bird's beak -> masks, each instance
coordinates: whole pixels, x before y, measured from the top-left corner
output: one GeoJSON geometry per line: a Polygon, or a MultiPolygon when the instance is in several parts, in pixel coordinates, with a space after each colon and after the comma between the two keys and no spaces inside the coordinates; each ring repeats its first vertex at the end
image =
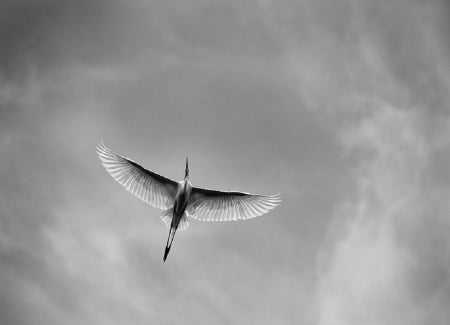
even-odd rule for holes
{"type": "Polygon", "coordinates": [[[186,157],[186,163],[185,174],[185,178],[188,178],[189,176],[189,172],[188,161],[188,157],[186,157]]]}

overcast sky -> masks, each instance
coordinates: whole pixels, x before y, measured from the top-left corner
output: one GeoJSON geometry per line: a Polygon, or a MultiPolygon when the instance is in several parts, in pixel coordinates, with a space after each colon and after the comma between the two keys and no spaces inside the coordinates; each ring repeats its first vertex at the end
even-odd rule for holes
{"type": "Polygon", "coordinates": [[[382,0],[238,1],[198,1],[2,0],[0,4],[0,324],[302,324],[315,325],[408,324],[450,324],[450,7],[447,1],[382,0]],[[282,205],[260,218],[240,222],[210,223],[191,221],[189,230],[178,233],[166,264],[161,263],[168,230],[159,217],[160,212],[129,194],[105,172],[94,151],[101,139],[112,149],[171,179],[183,179],[185,157],[189,154],[191,180],[194,186],[268,194],[282,192],[282,205]]]}

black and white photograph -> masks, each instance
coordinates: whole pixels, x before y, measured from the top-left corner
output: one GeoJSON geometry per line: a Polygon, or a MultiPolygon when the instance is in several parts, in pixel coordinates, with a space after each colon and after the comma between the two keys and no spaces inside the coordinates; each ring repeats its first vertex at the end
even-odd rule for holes
{"type": "Polygon", "coordinates": [[[157,325],[239,324],[368,325],[450,325],[450,1],[444,0],[63,0],[0,0],[0,325],[157,325]]]}

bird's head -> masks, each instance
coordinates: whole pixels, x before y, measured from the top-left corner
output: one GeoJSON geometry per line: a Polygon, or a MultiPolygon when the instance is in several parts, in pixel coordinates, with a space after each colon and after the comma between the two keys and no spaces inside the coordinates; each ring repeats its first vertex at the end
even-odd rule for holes
{"type": "Polygon", "coordinates": [[[188,157],[186,157],[186,161],[185,174],[185,179],[186,181],[189,177],[189,172],[188,161],[188,157]]]}

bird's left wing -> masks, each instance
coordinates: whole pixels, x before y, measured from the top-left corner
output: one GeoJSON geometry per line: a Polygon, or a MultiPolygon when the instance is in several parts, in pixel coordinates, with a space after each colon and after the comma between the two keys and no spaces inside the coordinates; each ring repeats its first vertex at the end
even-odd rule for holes
{"type": "Polygon", "coordinates": [[[144,168],[135,162],[127,158],[120,156],[105,146],[102,142],[97,148],[97,153],[104,167],[113,178],[130,192],[147,203],[157,208],[165,210],[171,208],[176,194],[177,186],[177,182],[157,174],[144,168]]]}
{"type": "Polygon", "coordinates": [[[186,210],[188,216],[201,221],[220,221],[243,220],[253,218],[264,214],[279,205],[281,199],[279,194],[271,195],[257,195],[239,192],[226,192],[192,187],[190,202],[186,210]]]}

